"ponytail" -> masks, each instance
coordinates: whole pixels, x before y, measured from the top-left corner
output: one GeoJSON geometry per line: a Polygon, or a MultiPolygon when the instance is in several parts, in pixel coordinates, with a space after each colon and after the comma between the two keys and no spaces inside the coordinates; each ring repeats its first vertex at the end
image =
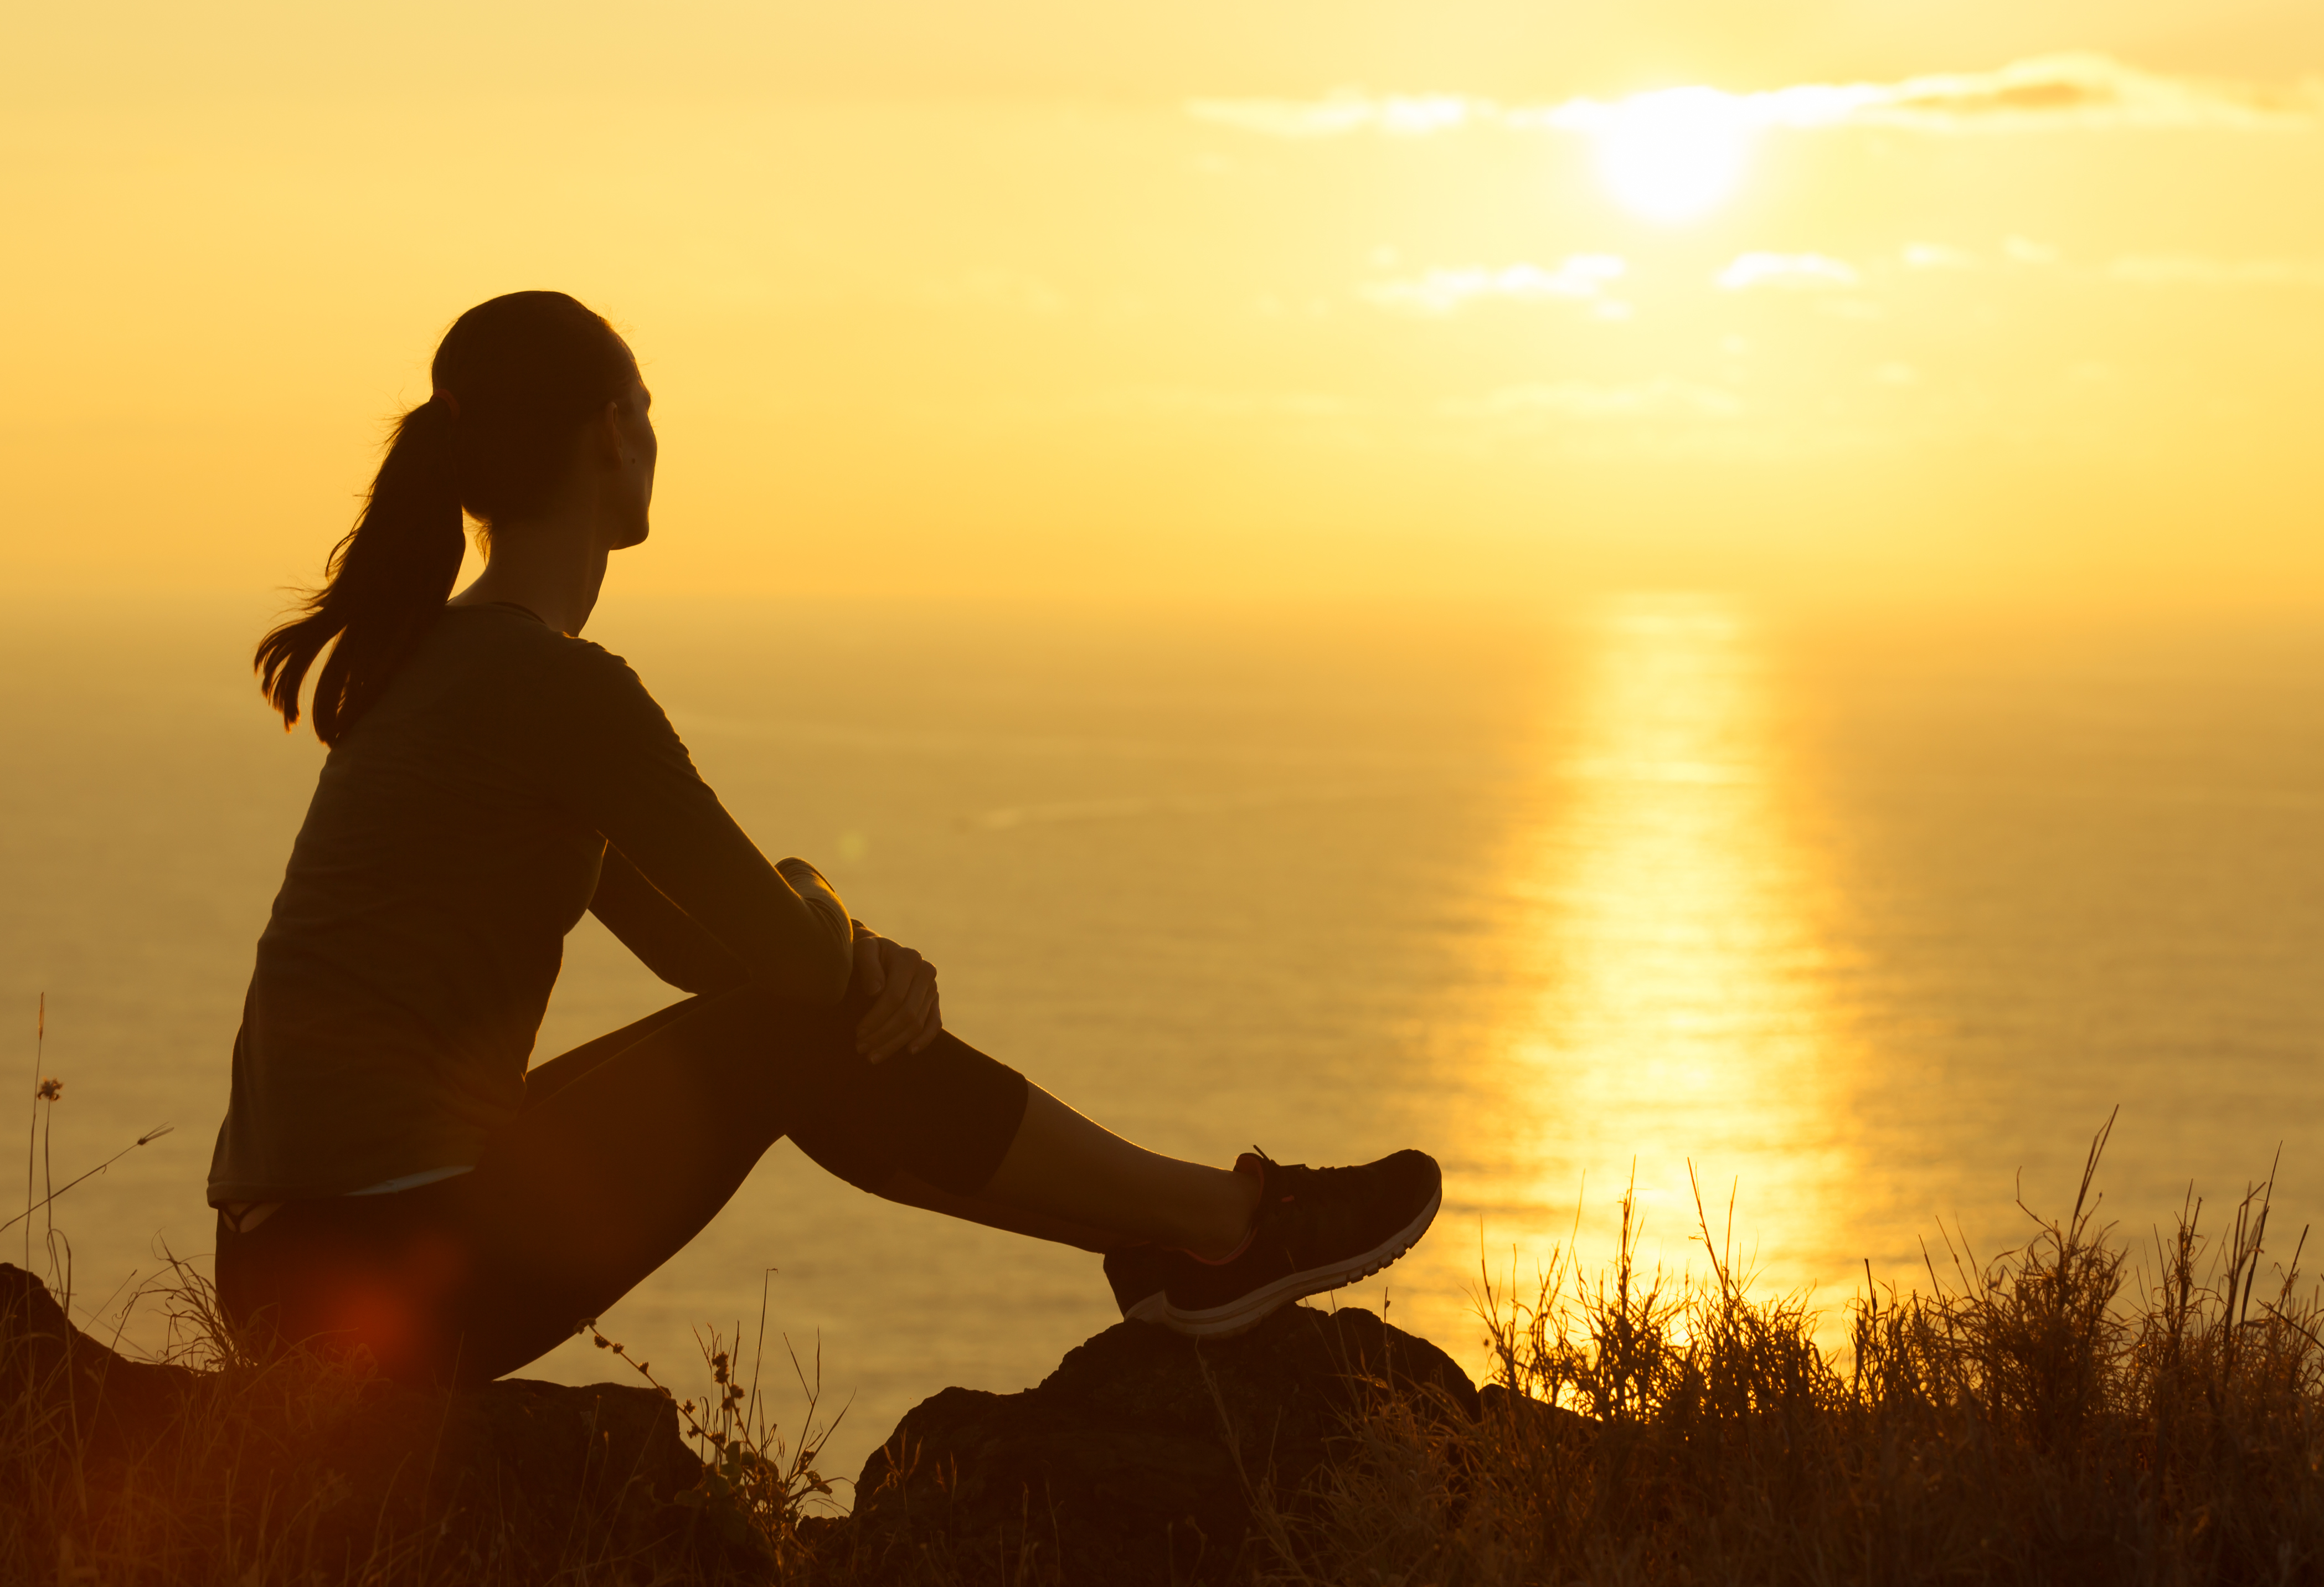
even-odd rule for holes
{"type": "Polygon", "coordinates": [[[262,693],[290,729],[300,720],[301,685],[327,646],[312,694],[312,725],[323,743],[335,745],[377,698],[438,618],[456,578],[465,549],[465,519],[471,513],[488,527],[537,514],[548,505],[569,461],[571,440],[582,423],[634,383],[637,369],[626,346],[604,318],[562,292],[531,291],[504,295],[469,309],[448,330],[432,362],[435,395],[400,418],[357,521],[327,558],[325,584],[304,599],[299,615],[267,632],[253,657],[262,693]]]}
{"type": "Polygon", "coordinates": [[[413,408],[400,420],[355,526],[338,544],[327,562],[327,583],[304,602],[304,615],[274,628],[258,645],[254,662],[263,693],[290,729],[299,722],[301,684],[319,652],[331,646],[313,692],[314,731],[326,744],[334,744],[370,705],[432,623],[454,586],[465,551],[464,519],[454,456],[455,408],[439,396],[413,408]]]}

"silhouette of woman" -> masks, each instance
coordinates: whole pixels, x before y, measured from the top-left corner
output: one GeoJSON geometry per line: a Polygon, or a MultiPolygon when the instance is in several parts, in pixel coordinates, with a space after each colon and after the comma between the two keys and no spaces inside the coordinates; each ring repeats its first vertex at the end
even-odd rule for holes
{"type": "Polygon", "coordinates": [[[885,1198],[1103,1253],[1123,1314],[1194,1334],[1234,1333],[1296,1297],[1335,1287],[1391,1262],[1422,1235],[1439,1204],[1437,1165],[1416,1150],[1352,1168],[1306,1168],[1246,1153],[1231,1170],[1163,1158],[1112,1134],[943,1029],[934,967],[853,919],[826,880],[804,859],[766,860],[704,783],[660,709],[624,661],[580,638],[613,552],[646,540],[657,444],[635,359],[604,319],[561,292],[499,296],[460,316],[433,357],[433,396],[401,418],[356,525],[329,558],[326,584],[256,649],[263,692],[291,727],[311,669],[313,727],[330,749],[256,955],[208,1192],[219,1218],[217,1287],[229,1317],[287,1338],[364,1349],[403,1379],[459,1385],[492,1379],[548,1352],[665,1262],[717,1213],[766,1149],[785,1133],[827,1169],[885,1198]],[[686,1000],[527,1071],[567,932],[586,909],[686,1000]],[[480,522],[485,570],[456,595],[466,513],[480,522]]]}

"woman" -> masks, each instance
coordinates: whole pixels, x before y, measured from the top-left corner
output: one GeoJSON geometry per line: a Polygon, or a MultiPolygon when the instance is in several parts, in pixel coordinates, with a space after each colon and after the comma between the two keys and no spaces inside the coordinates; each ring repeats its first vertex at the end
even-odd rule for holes
{"type": "Polygon", "coordinates": [[[1311,1169],[1247,1154],[1228,1170],[1162,1158],[1116,1137],[943,1029],[933,967],[851,918],[828,881],[803,859],[768,862],[723,808],[636,674],[580,634],[613,552],[645,540],[656,454],[648,396],[629,348],[604,319],[565,294],[533,291],[490,300],[457,319],[433,358],[433,396],[401,419],[362,513],[300,616],[267,634],[254,658],[264,694],[290,727],[311,669],[313,726],[330,750],[256,956],[208,1194],[219,1213],[217,1290],[230,1317],[291,1338],[364,1348],[402,1379],[472,1385],[522,1367],[606,1309],[701,1230],[780,1135],[861,1188],[892,1200],[1101,1252],[1123,1314],[1196,1335],[1238,1333],[1286,1303],[1378,1270],[1421,1237],[1439,1204],[1437,1165],[1413,1150],[1361,1167],[1311,1169]],[[569,929],[586,908],[687,1000],[528,1071],[526,1064],[569,929]],[[485,570],[456,595],[466,511],[481,523],[485,570]]]}

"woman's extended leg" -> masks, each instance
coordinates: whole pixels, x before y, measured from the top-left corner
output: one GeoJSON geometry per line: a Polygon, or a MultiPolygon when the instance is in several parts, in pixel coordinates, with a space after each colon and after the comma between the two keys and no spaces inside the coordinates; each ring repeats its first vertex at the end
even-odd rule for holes
{"type": "MultiPolygon", "coordinates": [[[[1196,1334],[1235,1333],[1294,1298],[1351,1281],[1395,1259],[1425,1231],[1439,1205],[1442,1180],[1433,1158],[1410,1150],[1359,1167],[1311,1169],[1249,1154],[1231,1171],[1177,1161],[1126,1142],[945,1033],[923,1052],[897,1054],[874,1066],[855,1056],[849,1041],[861,999],[808,1018],[772,1008],[751,993],[715,998],[549,1097],[540,1112],[547,1122],[576,1099],[585,1111],[601,1107],[614,1077],[668,1069],[667,1045],[689,1084],[708,1075],[752,1099],[713,1133],[743,1128],[736,1150],[706,1158],[716,1193],[666,1206],[667,1186],[648,1186],[626,1211],[655,1226],[622,1242],[585,1232],[571,1270],[597,1263],[596,1307],[609,1304],[706,1223],[778,1130],[787,1129],[816,1161],[867,1190],[1032,1234],[1109,1251],[1108,1274],[1125,1313],[1196,1334]],[[759,1066],[733,1078],[736,1050],[759,1057],[759,1066]],[[714,1056],[685,1057],[699,1041],[716,1050],[714,1056]],[[821,1053],[801,1069],[795,1054],[821,1053]]],[[[595,1315],[564,1301],[549,1309],[569,1318],[595,1315]]],[[[698,1102],[679,1104],[679,1115],[701,1116],[698,1102]]],[[[623,1225],[618,1212],[600,1212],[611,1226],[623,1225]]],[[[537,1292],[555,1297],[554,1283],[535,1283],[537,1292]]],[[[554,1182],[546,1164],[535,1180],[554,1182]]]]}
{"type": "Polygon", "coordinates": [[[1239,1244],[1249,1227],[1259,1199],[1258,1180],[1233,1171],[1175,1159],[1136,1146],[1086,1118],[1038,1086],[1032,1086],[1019,1129],[1001,1165],[980,1194],[984,1200],[1207,1255],[1223,1255],[1239,1244]]]}
{"type": "Polygon", "coordinates": [[[1137,1146],[1098,1125],[1041,1088],[1028,1084],[1025,1113],[1001,1167],[981,1190],[969,1194],[939,1188],[902,1169],[876,1191],[887,1199],[1099,1253],[1147,1242],[1208,1254],[1222,1254],[1240,1241],[1256,1206],[1259,1183],[1250,1176],[1165,1157],[1137,1146]]]}
{"type": "Polygon", "coordinates": [[[678,1004],[537,1068],[519,1117],[493,1139],[475,1171],[399,1195],[290,1204],[249,1236],[221,1236],[220,1292],[238,1316],[271,1306],[291,1338],[336,1334],[364,1342],[394,1376],[480,1383],[533,1361],[605,1309],[687,1243],[717,1213],[773,1140],[788,1132],[823,1167],[876,1194],[1036,1236],[1106,1251],[1145,1244],[1223,1254],[1252,1226],[1259,1177],[1174,1160],[1126,1142],[947,1034],[926,1049],[872,1066],[854,1053],[852,1034],[866,999],[820,1010],[785,1006],[748,987],[678,1004]]]}
{"type": "Polygon", "coordinates": [[[1122,1141],[949,1035],[925,1051],[871,1066],[854,1054],[850,1037],[865,999],[828,1010],[798,1010],[746,988],[680,1003],[535,1069],[520,1117],[494,1138],[474,1172],[399,1195],[295,1204],[242,1244],[298,1271],[336,1263],[348,1273],[294,1317],[300,1333],[357,1331],[398,1376],[482,1381],[515,1369],[558,1343],[675,1254],[721,1209],[774,1139],[789,1132],[822,1165],[869,1191],[1096,1250],[1148,1240],[1215,1246],[1249,1218],[1249,1182],[1226,1170],[1176,1162],[1122,1141]]]}

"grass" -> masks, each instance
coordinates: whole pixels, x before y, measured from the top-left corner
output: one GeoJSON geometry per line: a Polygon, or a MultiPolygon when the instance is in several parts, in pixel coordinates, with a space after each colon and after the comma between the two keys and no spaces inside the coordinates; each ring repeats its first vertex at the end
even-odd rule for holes
{"type": "Polygon", "coordinates": [[[1528,1298],[1489,1286],[1485,1313],[1495,1362],[1481,1421],[1460,1426],[1403,1397],[1376,1397],[1308,1507],[1272,1510],[1273,1578],[1297,1582],[1455,1583],[2257,1583],[2324,1581],[2324,1315],[2293,1259],[2262,1287],[2268,1186],[2249,1193],[2215,1241],[2191,1198],[2143,1275],[2097,1213],[2092,1189],[2107,1131],[2099,1131],[2070,1215],[2034,1221],[2026,1245],[1981,1263],[1952,1243],[1913,1292],[1868,1286],[1848,1308],[1849,1346],[1829,1354],[1815,1344],[1819,1316],[1797,1298],[1755,1299],[1725,1256],[1697,1283],[1638,1271],[1628,1227],[1606,1272],[1586,1285],[1561,1260],[1528,1298]]]}
{"type": "MultiPolygon", "coordinates": [[[[1679,1278],[1639,1266],[1628,1213],[1612,1258],[1587,1278],[1563,1250],[1526,1293],[1488,1280],[1480,1307],[1493,1361],[1480,1420],[1385,1384],[1363,1398],[1332,1462],[1299,1490],[1250,1493],[1262,1540],[1256,1581],[1389,1585],[2014,1582],[2236,1583],[2324,1582],[2324,1311],[2297,1261],[2267,1269],[2268,1186],[2249,1193],[2214,1237],[2197,1202],[2139,1259],[2096,1214],[2101,1130],[2068,1215],[2032,1219],[2024,1245],[1984,1260],[1950,1241],[1908,1287],[1868,1284],[1845,1309],[1846,1345],[1821,1348],[1821,1317],[1803,1297],[1760,1295],[1702,1220],[1710,1270],[1679,1278]]],[[[527,1556],[451,1546],[447,1512],[419,1501],[376,1507],[350,1532],[346,1477],[298,1453],[377,1389],[363,1366],[295,1352],[254,1352],[226,1326],[198,1276],[178,1269],[173,1361],[189,1370],[152,1438],[112,1440],[18,1378],[0,1385],[0,1582],[186,1584],[683,1582],[825,1580],[799,1514],[819,1490],[813,1435],[788,1452],[724,1341],[705,1338],[709,1391],[676,1403],[703,1459],[703,1479],[681,1501],[727,1547],[715,1555],[641,1550],[605,1528],[576,1527],[527,1556]]],[[[912,1568],[933,1581],[955,1579],[954,1563],[919,1556],[912,1568]]]]}
{"type": "MultiPolygon", "coordinates": [[[[697,1480],[669,1507],[629,1505],[619,1449],[530,1466],[559,1472],[547,1496],[498,1490],[450,1466],[475,1438],[448,1437],[460,1400],[387,1383],[364,1360],[272,1344],[256,1350],[219,1312],[213,1289],[198,1272],[173,1260],[171,1278],[146,1294],[168,1309],[171,1343],[153,1362],[107,1363],[104,1401],[71,1390],[77,1362],[30,1351],[0,1357],[0,1582],[230,1587],[550,1582],[682,1582],[792,1579],[807,1564],[798,1534],[804,1501],[831,1490],[814,1472],[815,1442],[788,1453],[753,1383],[738,1382],[724,1340],[704,1338],[714,1390],[675,1407],[700,1461],[697,1480]]],[[[504,1423],[526,1437],[530,1424],[513,1416],[504,1423]]]]}
{"type": "Polygon", "coordinates": [[[801,1574],[812,1563],[799,1527],[815,1500],[832,1499],[834,1489],[815,1467],[822,1448],[840,1423],[817,1421],[822,1379],[819,1351],[812,1380],[794,1353],[787,1351],[804,1398],[799,1442],[794,1449],[769,1413],[769,1401],[760,1386],[760,1371],[765,1361],[766,1288],[764,1278],[757,1341],[747,1375],[726,1339],[712,1329],[697,1337],[712,1385],[699,1398],[678,1399],[642,1362],[590,1323],[586,1329],[595,1344],[622,1358],[641,1379],[677,1403],[682,1427],[704,1469],[699,1484],[677,1497],[678,1504],[698,1512],[724,1542],[769,1561],[779,1575],[801,1574]]]}
{"type": "MultiPolygon", "coordinates": [[[[676,1523],[646,1538],[622,1535],[623,1515],[584,1515],[545,1536],[536,1515],[435,1468],[453,1401],[386,1383],[364,1360],[250,1338],[231,1324],[204,1274],[171,1256],[165,1275],[106,1312],[116,1324],[103,1346],[116,1352],[133,1311],[159,1309],[165,1340],[149,1360],[98,1360],[104,1393],[92,1393],[84,1367],[100,1352],[23,1344],[27,1316],[0,1315],[0,1583],[166,1583],[172,1587],[248,1587],[512,1582],[684,1582],[798,1577],[808,1564],[798,1534],[807,1504],[833,1492],[813,1464],[832,1427],[816,1422],[817,1387],[791,1358],[806,1397],[805,1435],[790,1449],[759,1389],[766,1310],[746,1378],[727,1340],[714,1330],[698,1334],[709,1389],[682,1401],[622,1346],[588,1324],[587,1333],[674,1407],[700,1465],[698,1481],[676,1494],[676,1523]],[[416,1457],[383,1475],[347,1444],[351,1434],[389,1433],[416,1457]]],[[[0,1224],[0,1234],[23,1225],[23,1269],[42,1278],[66,1320],[76,1312],[70,1241],[54,1220],[57,1203],[75,1186],[171,1130],[161,1124],[60,1186],[51,1171],[51,1132],[63,1084],[44,1074],[45,996],[38,1009],[24,1211],[0,1224]]],[[[584,1470],[586,1509],[620,1500],[624,1472],[584,1470]]]]}

